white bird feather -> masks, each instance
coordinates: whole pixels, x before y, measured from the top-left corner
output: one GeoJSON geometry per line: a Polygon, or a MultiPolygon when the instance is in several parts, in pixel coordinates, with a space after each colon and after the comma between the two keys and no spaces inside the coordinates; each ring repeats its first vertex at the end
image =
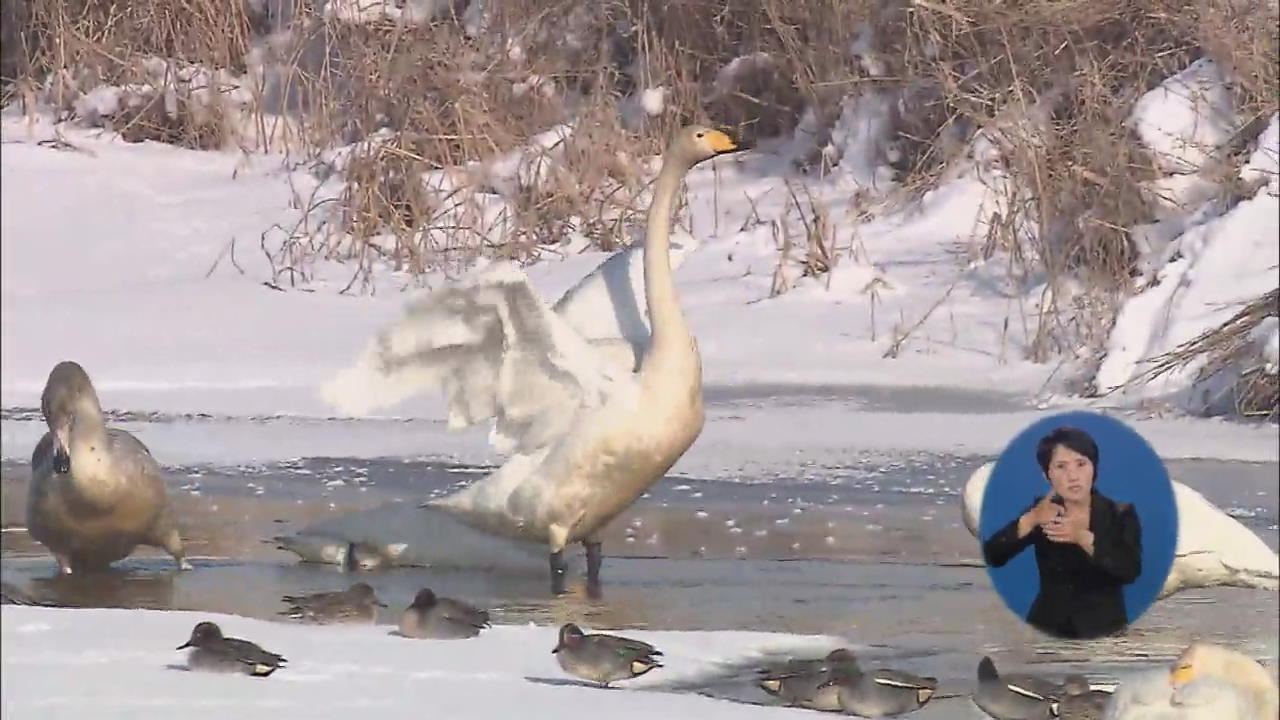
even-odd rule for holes
{"type": "Polygon", "coordinates": [[[703,422],[700,360],[676,300],[672,275],[691,243],[670,251],[670,226],[674,197],[685,172],[696,162],[736,147],[724,134],[700,128],[683,130],[666,153],[654,195],[645,244],[614,255],[550,307],[542,301],[524,273],[511,263],[495,263],[411,304],[403,317],[375,338],[355,364],[321,388],[325,400],[351,414],[363,414],[427,390],[443,391],[451,429],[493,420],[491,443],[508,459],[497,471],[461,490],[429,504],[457,511],[483,528],[527,540],[548,540],[555,554],[570,540],[589,540],[593,533],[661,476],[699,434],[703,422]]]}
{"type": "MultiPolygon", "coordinates": [[[[1275,590],[1280,586],[1280,557],[1259,537],[1238,521],[1218,508],[1193,489],[1177,481],[1172,481],[1178,516],[1178,531],[1174,562],[1157,598],[1163,598],[1185,589],[1227,586],[1275,590]]],[[[965,527],[976,539],[983,498],[994,463],[987,462],[972,473],[962,493],[962,513],[965,527]]]]}

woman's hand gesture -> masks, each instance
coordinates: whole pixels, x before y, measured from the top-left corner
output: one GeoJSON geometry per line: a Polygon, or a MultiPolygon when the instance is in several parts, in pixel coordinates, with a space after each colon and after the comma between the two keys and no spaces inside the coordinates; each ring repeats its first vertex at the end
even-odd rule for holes
{"type": "Polygon", "coordinates": [[[1019,537],[1023,537],[1029,533],[1038,526],[1047,530],[1048,526],[1061,516],[1066,510],[1060,505],[1053,502],[1054,493],[1050,493],[1045,496],[1019,519],[1018,530],[1019,537]]]}
{"type": "Polygon", "coordinates": [[[1046,537],[1053,542],[1075,544],[1079,545],[1087,551],[1092,553],[1092,534],[1089,529],[1089,513],[1082,509],[1067,510],[1061,516],[1042,526],[1046,537]]]}
{"type": "Polygon", "coordinates": [[[1065,507],[1057,503],[1053,502],[1054,494],[1050,493],[1041,499],[1030,511],[1033,520],[1036,525],[1045,526],[1060,518],[1065,512],[1065,507]]]}

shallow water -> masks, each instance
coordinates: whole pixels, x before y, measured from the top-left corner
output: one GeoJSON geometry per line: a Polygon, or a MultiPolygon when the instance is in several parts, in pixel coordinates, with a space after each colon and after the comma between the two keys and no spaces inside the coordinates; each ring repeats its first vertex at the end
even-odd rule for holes
{"type": "MultiPolygon", "coordinates": [[[[940,677],[945,687],[965,692],[981,654],[991,654],[1002,667],[1042,666],[1045,672],[1085,669],[1104,680],[1129,667],[1171,657],[1192,638],[1214,639],[1264,658],[1276,658],[1280,603],[1275,593],[1228,588],[1186,592],[1157,604],[1120,638],[1090,643],[1055,641],[1036,635],[1002,605],[977,561],[977,545],[960,524],[959,492],[970,471],[986,458],[914,453],[872,457],[837,468],[806,467],[789,474],[728,479],[666,478],[612,524],[605,536],[604,596],[591,600],[575,573],[568,596],[551,598],[541,555],[523,572],[484,572],[410,567],[347,575],[335,567],[302,564],[268,540],[319,522],[343,524],[360,520],[388,533],[411,532],[422,520],[416,503],[470,482],[489,468],[400,459],[317,458],[261,465],[169,467],[170,488],[196,570],[176,574],[169,559],[145,548],[107,575],[58,578],[52,560],[22,529],[29,469],[23,462],[0,463],[3,578],[48,599],[71,605],[189,609],[277,619],[281,594],[345,588],[359,574],[392,607],[379,621],[388,623],[423,585],[492,608],[497,623],[579,621],[592,628],[743,629],[838,635],[862,650],[868,661],[940,677]]],[[[1237,517],[1274,548],[1279,545],[1276,464],[1186,460],[1169,462],[1171,472],[1237,517]]],[[[770,700],[740,677],[704,688],[682,688],[756,703],[770,700]]],[[[967,700],[937,701],[915,717],[963,717],[973,711],[967,700]]]]}

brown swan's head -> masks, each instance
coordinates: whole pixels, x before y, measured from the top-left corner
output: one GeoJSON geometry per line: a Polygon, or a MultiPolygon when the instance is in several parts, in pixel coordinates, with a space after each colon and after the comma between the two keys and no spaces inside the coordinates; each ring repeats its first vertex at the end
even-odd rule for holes
{"type": "Polygon", "coordinates": [[[73,361],[62,361],[52,369],[42,394],[41,403],[42,413],[48,426],[53,434],[55,471],[61,473],[69,472],[69,438],[72,427],[78,417],[86,421],[101,421],[101,407],[92,383],[82,366],[73,361]]]}

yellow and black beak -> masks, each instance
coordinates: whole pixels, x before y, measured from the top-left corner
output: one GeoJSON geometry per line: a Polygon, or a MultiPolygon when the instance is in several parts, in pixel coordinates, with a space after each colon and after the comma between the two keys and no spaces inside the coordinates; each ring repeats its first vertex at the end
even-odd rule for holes
{"type": "Polygon", "coordinates": [[[726,132],[721,130],[709,130],[706,135],[706,140],[710,148],[717,153],[727,153],[736,151],[743,149],[737,141],[726,132]]]}

